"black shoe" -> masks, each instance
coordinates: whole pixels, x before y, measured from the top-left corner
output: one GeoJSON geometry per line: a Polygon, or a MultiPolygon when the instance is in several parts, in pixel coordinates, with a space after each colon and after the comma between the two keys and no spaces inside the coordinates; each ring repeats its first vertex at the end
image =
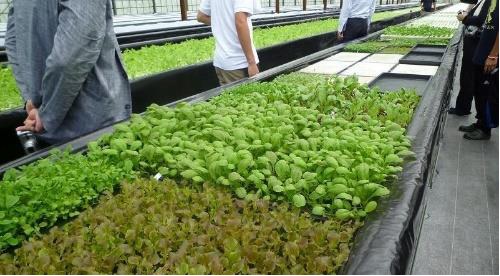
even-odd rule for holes
{"type": "Polygon", "coordinates": [[[470,110],[469,112],[465,112],[458,109],[454,107],[453,107],[448,110],[449,115],[450,114],[460,116],[465,116],[471,114],[470,110]]]}
{"type": "Polygon", "coordinates": [[[463,137],[466,139],[471,140],[488,140],[491,138],[491,134],[487,134],[487,133],[480,129],[475,129],[475,130],[471,132],[465,133],[463,137]]]}
{"type": "Polygon", "coordinates": [[[466,126],[461,126],[459,127],[459,131],[464,132],[465,132],[469,133],[474,131],[478,128],[476,123],[473,123],[473,124],[466,126]]]}

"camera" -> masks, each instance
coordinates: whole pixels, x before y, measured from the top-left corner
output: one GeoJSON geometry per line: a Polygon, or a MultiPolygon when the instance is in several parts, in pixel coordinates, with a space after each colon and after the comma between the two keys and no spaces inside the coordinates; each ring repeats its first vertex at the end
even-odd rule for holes
{"type": "Polygon", "coordinates": [[[17,131],[17,135],[22,146],[26,154],[30,154],[36,152],[38,149],[38,145],[36,136],[30,131],[17,131]]]}

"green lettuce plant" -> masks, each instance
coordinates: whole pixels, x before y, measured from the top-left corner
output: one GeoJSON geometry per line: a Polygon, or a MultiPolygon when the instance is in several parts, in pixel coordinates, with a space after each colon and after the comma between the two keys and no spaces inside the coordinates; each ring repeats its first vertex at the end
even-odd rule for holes
{"type": "Polygon", "coordinates": [[[261,199],[248,201],[235,199],[223,189],[209,185],[180,185],[170,181],[139,181],[123,184],[119,195],[106,194],[99,205],[80,214],[78,218],[67,224],[54,228],[44,236],[27,241],[13,252],[0,255],[0,274],[335,274],[344,264],[348,258],[353,235],[361,225],[360,221],[314,220],[307,214],[287,204],[277,204],[261,199]]]}

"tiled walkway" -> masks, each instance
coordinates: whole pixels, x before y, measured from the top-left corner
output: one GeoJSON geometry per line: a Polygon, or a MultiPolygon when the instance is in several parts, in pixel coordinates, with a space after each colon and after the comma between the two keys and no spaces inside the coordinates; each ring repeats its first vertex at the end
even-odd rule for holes
{"type": "MultiPolygon", "coordinates": [[[[498,212],[499,200],[498,156],[499,150],[498,145],[499,141],[498,130],[493,130],[491,141],[470,141],[462,138],[462,134],[457,131],[459,125],[468,124],[474,121],[473,115],[466,117],[458,117],[449,115],[447,119],[443,138],[441,142],[440,150],[433,182],[427,193],[427,205],[415,261],[413,267],[413,274],[499,274],[499,268],[499,243],[498,212]]],[[[451,105],[454,106],[456,95],[460,87],[457,81],[454,88],[451,105]]]]}

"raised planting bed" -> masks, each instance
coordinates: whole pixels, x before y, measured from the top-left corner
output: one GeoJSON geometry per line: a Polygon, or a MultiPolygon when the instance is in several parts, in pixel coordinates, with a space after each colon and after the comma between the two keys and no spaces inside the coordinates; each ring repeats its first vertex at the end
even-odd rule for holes
{"type": "Polygon", "coordinates": [[[409,140],[404,135],[404,127],[411,119],[412,111],[418,101],[418,96],[411,92],[385,94],[358,84],[354,78],[343,79],[297,74],[291,74],[266,83],[247,84],[230,90],[209,102],[192,105],[181,104],[175,108],[151,107],[143,116],[135,115],[130,123],[117,125],[113,133],[102,136],[98,141],[89,143],[87,155],[58,154],[23,168],[6,172],[0,187],[0,192],[6,199],[4,207],[0,205],[6,227],[0,228],[0,247],[5,248],[15,245],[27,237],[49,228],[59,221],[77,215],[80,209],[89,205],[105,190],[112,190],[119,182],[119,177],[151,177],[158,174],[174,179],[182,179],[196,184],[205,182],[225,187],[239,198],[249,200],[261,198],[275,202],[285,202],[324,218],[334,217],[340,220],[361,219],[376,209],[378,199],[391,193],[384,185],[398,173],[404,157],[411,156],[409,140]],[[72,180],[81,173],[82,177],[72,180]]]}
{"type": "Polygon", "coordinates": [[[384,73],[380,75],[369,84],[370,87],[378,87],[382,91],[396,91],[402,89],[408,89],[415,90],[420,96],[425,92],[431,78],[431,76],[419,75],[408,74],[388,73],[384,73]]]}
{"type": "MultiPolygon", "coordinates": [[[[168,43],[164,45],[144,47],[137,50],[126,50],[123,54],[124,63],[130,78],[135,79],[146,76],[152,75],[171,70],[178,69],[182,71],[190,66],[197,66],[206,63],[210,63],[213,53],[215,45],[214,38],[210,38],[189,40],[181,43],[168,43]]],[[[318,48],[323,49],[325,47],[333,45],[336,35],[331,31],[335,30],[338,23],[338,19],[327,19],[292,25],[278,27],[258,29],[254,31],[254,38],[257,48],[264,50],[271,47],[271,46],[300,39],[327,33],[331,38],[331,42],[323,42],[318,48]]],[[[409,13],[405,10],[401,11],[392,11],[376,13],[374,17],[372,30],[379,30],[381,25],[388,26],[387,22],[394,22],[396,24],[418,16],[418,12],[409,13]]],[[[0,101],[0,111],[7,109],[12,107],[10,103],[22,103],[17,88],[15,85],[4,86],[7,88],[8,101],[0,101]]],[[[15,83],[11,75],[10,69],[3,74],[6,82],[15,83]]],[[[198,79],[208,76],[211,80],[216,80],[212,67],[211,72],[202,74],[198,79]]],[[[268,57],[258,51],[261,56],[261,63],[268,57]]],[[[192,77],[188,80],[192,84],[192,77]]],[[[206,90],[216,86],[213,86],[205,89],[206,90]]]]}
{"type": "MultiPolygon", "coordinates": [[[[142,78],[135,80],[131,82],[132,89],[133,111],[137,113],[143,112],[151,103],[165,104],[173,102],[219,86],[211,61],[199,64],[193,65],[142,78]]],[[[328,49],[336,44],[336,32],[333,32],[280,44],[259,50],[259,54],[261,61],[260,67],[262,71],[284,64],[293,60],[301,58],[324,49],[328,49]]],[[[21,158],[24,154],[19,150],[20,146],[13,127],[22,124],[23,117],[18,115],[24,111],[20,110],[10,111],[0,114],[0,135],[11,138],[5,142],[14,146],[6,151],[14,151],[11,153],[0,156],[0,164],[4,164],[16,159],[21,158]],[[1,123],[1,119],[5,117],[13,118],[11,113],[15,113],[18,122],[12,121],[8,124],[1,123]]],[[[420,13],[416,12],[391,19],[373,23],[372,27],[372,31],[379,30],[385,27],[406,21],[411,18],[417,17],[420,13]]]]}
{"type": "MultiPolygon", "coordinates": [[[[146,46],[157,45],[163,45],[167,43],[177,43],[192,39],[198,39],[210,37],[212,35],[210,26],[200,25],[186,27],[162,29],[149,31],[136,31],[117,34],[118,41],[122,50],[133,49],[138,49],[146,46]]],[[[265,18],[253,20],[253,25],[254,29],[265,28],[269,28],[303,23],[327,19],[337,18],[341,11],[337,9],[332,11],[330,10],[312,14],[302,14],[290,16],[282,16],[275,18],[265,18]]],[[[377,6],[374,19],[379,20],[389,15],[387,12],[394,16],[403,14],[418,9],[415,4],[407,4],[400,7],[383,7],[377,6]]],[[[1,62],[1,53],[0,60],[1,62]]]]}
{"type": "MultiPolygon", "coordinates": [[[[274,202],[286,202],[308,213],[314,213],[316,219],[351,221],[370,213],[359,234],[345,270],[351,273],[404,273],[411,258],[419,224],[418,216],[424,186],[433,167],[434,147],[438,140],[444,112],[440,112],[448,96],[457,50],[454,39],[435,78],[429,86],[435,93],[425,93],[413,117],[408,111],[412,109],[409,100],[417,97],[409,92],[384,94],[358,85],[352,77],[346,80],[297,75],[282,76],[269,83],[249,83],[225,93],[209,102],[192,105],[181,104],[177,108],[153,107],[142,117],[134,116],[131,123],[115,126],[115,133],[105,135],[97,142],[90,143],[86,157],[77,154],[72,156],[101,162],[128,177],[149,176],[160,174],[186,180],[193,185],[200,182],[218,183],[237,197],[252,201],[257,197],[274,202]],[[396,158],[391,157],[390,147],[404,155],[409,144],[402,126],[411,120],[407,132],[411,137],[416,160],[406,164],[398,181],[386,181],[397,175],[396,158]],[[292,166],[302,168],[301,158],[306,164],[299,181],[293,181],[292,166]],[[384,165],[390,172],[379,185],[375,181],[384,174],[374,166],[384,165]],[[383,160],[364,155],[368,149],[386,155],[383,160]],[[357,196],[373,188],[370,201],[357,196]],[[327,169],[335,167],[335,162],[320,156],[333,157],[339,166],[333,171],[327,169]],[[362,163],[368,164],[369,183],[365,183],[366,168],[362,163]],[[282,182],[281,177],[291,177],[293,183],[282,182]],[[373,212],[374,201],[381,207],[373,212]],[[380,110],[399,110],[392,114],[380,110]],[[390,122],[386,116],[390,116],[398,123],[390,122]],[[273,134],[282,135],[282,139],[273,138],[273,134]],[[387,199],[388,186],[393,191],[387,199]],[[334,195],[334,200],[322,201],[334,195]],[[373,200],[381,195],[384,200],[373,200]],[[390,139],[383,143],[377,139],[390,139]],[[259,193],[267,189],[269,194],[259,193]],[[352,162],[344,167],[343,162],[352,162]],[[375,131],[379,137],[371,135],[375,131]]],[[[22,212],[12,215],[10,210],[19,211],[37,193],[29,191],[41,184],[36,178],[47,180],[42,184],[54,186],[54,198],[60,190],[70,196],[74,188],[50,184],[71,181],[74,177],[62,174],[56,179],[44,176],[46,169],[38,168],[42,162],[49,168],[59,169],[58,163],[68,159],[64,156],[55,161],[39,161],[19,171],[12,171],[5,175],[8,179],[0,184],[1,194],[10,197],[6,220],[12,217],[22,220],[22,212]],[[15,187],[21,183],[26,187],[21,197],[15,187]]],[[[298,69],[333,53],[323,51],[266,72],[249,82],[273,78],[285,72],[298,69]]],[[[39,196],[35,223],[47,223],[40,229],[47,229],[54,224],[45,222],[44,213],[53,206],[68,205],[77,210],[82,207],[78,201],[46,200],[39,196]]],[[[189,98],[194,103],[211,98],[222,93],[217,89],[189,98]]],[[[81,139],[84,144],[109,131],[104,130],[81,139]]],[[[13,232],[14,239],[23,239],[26,234],[21,227],[13,232]]],[[[133,258],[131,265],[149,260],[133,258]]],[[[51,216],[63,219],[60,213],[54,212],[51,216]]],[[[184,265],[180,271],[189,271],[189,265],[184,265]]],[[[4,255],[1,259],[9,262],[9,255],[4,255]]],[[[192,273],[203,271],[198,265],[192,273]]],[[[48,257],[42,256],[43,265],[48,257]]],[[[8,239],[12,244],[20,241],[8,239]]],[[[299,176],[295,168],[293,175],[299,176]]]]}
{"type": "Polygon", "coordinates": [[[397,39],[383,38],[378,38],[374,39],[360,43],[355,43],[348,45],[344,50],[348,52],[369,53],[375,53],[398,54],[406,54],[410,52],[417,45],[421,44],[430,45],[434,45],[437,47],[446,47],[450,39],[436,38],[416,38],[418,39],[404,38],[397,39]]]}

